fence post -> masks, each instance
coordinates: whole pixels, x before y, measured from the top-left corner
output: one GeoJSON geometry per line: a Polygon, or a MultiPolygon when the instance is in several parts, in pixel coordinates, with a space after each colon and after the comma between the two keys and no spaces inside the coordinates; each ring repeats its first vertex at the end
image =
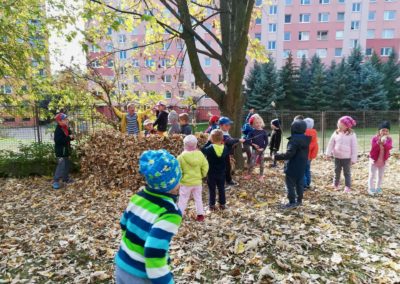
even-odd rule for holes
{"type": "Polygon", "coordinates": [[[398,149],[400,152],[400,110],[399,108],[398,123],[398,130],[399,128],[398,132],[399,130],[398,135],[399,133],[398,137],[399,135],[398,140],[398,145],[399,149],[398,149]]]}
{"type": "Polygon", "coordinates": [[[321,124],[322,140],[322,153],[326,152],[325,151],[325,139],[326,133],[325,116],[325,111],[322,111],[321,116],[321,124]]]}
{"type": "Polygon", "coordinates": [[[34,122],[34,127],[36,131],[37,141],[40,144],[42,142],[40,130],[39,119],[39,110],[37,104],[35,104],[34,107],[34,117],[35,115],[34,122]]]}

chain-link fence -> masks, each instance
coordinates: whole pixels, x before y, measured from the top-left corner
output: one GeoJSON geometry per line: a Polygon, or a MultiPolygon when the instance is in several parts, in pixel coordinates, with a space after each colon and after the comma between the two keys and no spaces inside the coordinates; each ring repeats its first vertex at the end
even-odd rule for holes
{"type": "MultiPolygon", "coordinates": [[[[400,111],[328,111],[324,112],[318,111],[268,111],[259,113],[263,118],[268,128],[269,122],[276,117],[281,121],[284,137],[290,136],[290,126],[295,116],[300,115],[313,118],[315,123],[315,128],[318,132],[321,152],[325,150],[331,136],[336,127],[338,119],[344,115],[350,115],[357,121],[357,125],[354,129],[357,135],[359,148],[359,152],[367,152],[370,148],[370,140],[377,132],[379,124],[383,121],[386,120],[391,122],[391,134],[394,144],[394,151],[398,151],[400,146],[400,111]]],[[[55,114],[43,107],[30,106],[10,107],[0,107],[0,150],[18,150],[19,144],[29,144],[33,142],[49,142],[53,141],[53,135],[56,124],[53,119],[55,114]]],[[[110,127],[105,121],[113,115],[109,108],[105,107],[94,107],[91,109],[76,108],[72,110],[66,110],[71,122],[70,126],[77,137],[83,136],[99,129],[110,127]]],[[[196,116],[198,122],[206,120],[210,114],[219,114],[219,110],[214,107],[202,107],[197,109],[195,113],[191,114],[196,116]]],[[[286,146],[286,142],[284,139],[282,145],[282,151],[286,146]]],[[[202,127],[198,127],[197,131],[202,131],[202,127]]]]}
{"type": "MultiPolygon", "coordinates": [[[[393,140],[393,151],[400,151],[400,111],[323,111],[268,111],[259,113],[263,118],[267,125],[273,119],[278,118],[281,122],[284,137],[290,137],[290,127],[293,120],[297,115],[302,115],[304,118],[309,117],[314,119],[314,127],[318,132],[320,152],[325,151],[330,138],[332,134],[337,128],[337,122],[339,118],[345,115],[349,115],[356,120],[357,124],[354,128],[354,130],[357,135],[359,150],[361,152],[368,152],[370,149],[370,142],[373,136],[377,134],[379,125],[383,121],[390,121],[391,125],[391,129],[390,134],[393,140]]],[[[286,147],[286,141],[281,144],[282,150],[286,147]]]]}

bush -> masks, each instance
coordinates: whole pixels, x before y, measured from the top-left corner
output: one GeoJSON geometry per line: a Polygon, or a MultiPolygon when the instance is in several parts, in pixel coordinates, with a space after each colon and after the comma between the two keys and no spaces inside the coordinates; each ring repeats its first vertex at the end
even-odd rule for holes
{"type": "MultiPolygon", "coordinates": [[[[35,175],[46,176],[52,176],[56,166],[56,158],[54,152],[54,144],[50,143],[34,143],[27,145],[19,145],[19,151],[17,152],[4,150],[0,151],[0,177],[23,177],[35,175]]],[[[75,152],[73,152],[72,160],[71,171],[77,171],[79,167],[78,159],[75,152]]]]}

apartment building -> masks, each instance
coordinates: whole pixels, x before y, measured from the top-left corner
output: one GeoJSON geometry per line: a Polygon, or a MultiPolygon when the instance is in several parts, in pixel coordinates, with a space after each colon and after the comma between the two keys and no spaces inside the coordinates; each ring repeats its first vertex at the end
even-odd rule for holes
{"type": "MultiPolygon", "coordinates": [[[[375,52],[383,58],[388,57],[392,51],[400,54],[400,0],[256,0],[256,9],[260,10],[259,16],[255,17],[248,36],[258,39],[275,60],[278,68],[284,64],[289,52],[294,56],[295,63],[299,64],[303,55],[309,58],[316,53],[326,65],[333,60],[339,61],[344,57],[349,55],[354,47],[361,47],[364,53],[368,56],[375,52]]],[[[115,52],[112,57],[108,57],[107,62],[103,64],[95,60],[91,63],[104,77],[117,78],[118,92],[133,92],[140,93],[154,91],[164,95],[165,99],[172,104],[178,105],[181,99],[189,96],[200,97],[204,94],[196,86],[188,58],[185,52],[184,42],[178,39],[171,40],[159,46],[159,50],[150,54],[143,52],[140,46],[146,43],[145,36],[145,25],[143,24],[131,31],[114,31],[110,28],[107,35],[109,39],[102,40],[99,44],[100,48],[92,46],[89,57],[95,59],[103,56],[108,52],[115,52]]],[[[221,68],[218,62],[200,53],[200,60],[207,75],[214,82],[218,83],[221,79],[221,68]]],[[[198,104],[202,106],[214,106],[215,102],[204,96],[198,104]]],[[[206,42],[213,45],[212,37],[204,31],[203,35],[206,42]]],[[[206,23],[208,29],[214,29],[211,23],[206,23]]],[[[252,66],[250,62],[246,70],[252,66]]],[[[167,32],[164,38],[169,38],[167,32]]]]}

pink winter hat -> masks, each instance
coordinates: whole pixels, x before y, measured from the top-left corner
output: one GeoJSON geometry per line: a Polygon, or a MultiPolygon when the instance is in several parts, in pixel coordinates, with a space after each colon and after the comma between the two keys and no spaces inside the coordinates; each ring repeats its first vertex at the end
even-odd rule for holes
{"type": "Polygon", "coordinates": [[[189,135],[185,137],[183,141],[184,143],[184,149],[187,151],[193,151],[197,149],[197,145],[198,141],[195,135],[189,135]]]}
{"type": "Polygon", "coordinates": [[[352,127],[356,126],[356,122],[352,117],[348,116],[345,116],[341,117],[338,121],[338,122],[343,124],[344,125],[348,128],[352,128],[352,127]]]}

